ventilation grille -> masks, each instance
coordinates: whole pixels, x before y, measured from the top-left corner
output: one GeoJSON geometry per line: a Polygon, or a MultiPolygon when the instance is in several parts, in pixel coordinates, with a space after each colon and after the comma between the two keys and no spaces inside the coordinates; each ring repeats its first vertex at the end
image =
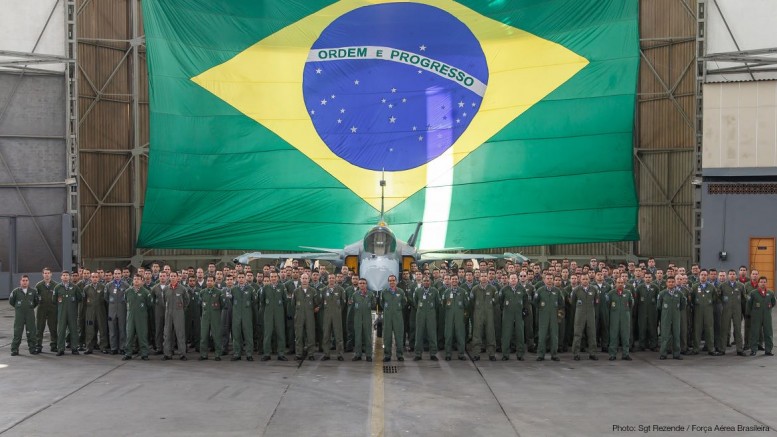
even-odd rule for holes
{"type": "Polygon", "coordinates": [[[716,183],[708,185],[708,193],[712,195],[719,194],[777,194],[777,184],[732,184],[716,183]]]}
{"type": "Polygon", "coordinates": [[[397,366],[391,365],[384,365],[383,368],[383,373],[387,374],[390,373],[397,373],[397,366]]]}

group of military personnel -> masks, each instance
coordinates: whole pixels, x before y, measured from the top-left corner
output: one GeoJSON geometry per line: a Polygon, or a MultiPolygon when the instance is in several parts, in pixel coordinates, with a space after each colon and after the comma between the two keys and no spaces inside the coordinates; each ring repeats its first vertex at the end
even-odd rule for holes
{"type": "Polygon", "coordinates": [[[435,266],[413,264],[400,278],[390,275],[387,288],[376,292],[368,289],[367,282],[344,266],[338,273],[307,268],[295,261],[280,268],[267,264],[254,274],[250,265],[225,266],[221,271],[212,263],[205,269],[191,267],[178,272],[156,262],[130,276],[130,269],[62,271],[58,284],[49,269],[43,269],[43,279],[33,287],[25,275],[9,297],[15,313],[12,355],[18,355],[24,331],[31,355],[41,353],[44,330],[48,326],[51,351],[60,356],[69,348],[74,355],[98,350],[107,354],[122,354],[124,360],[156,354],[169,361],[176,352],[182,361],[191,347],[205,361],[213,351],[215,361],[232,351],[232,360],[253,360],[254,351],[261,352],[261,360],[286,360],[287,352],[298,360],[315,359],[315,351],[322,353],[321,360],[344,359],[344,352],[353,352],[352,361],[373,360],[373,325],[384,338],[384,361],[404,360],[404,351],[413,352],[415,360],[421,360],[425,350],[435,362],[441,348],[447,361],[452,359],[454,344],[460,360],[465,360],[468,346],[471,359],[477,362],[484,351],[493,362],[500,351],[502,360],[509,360],[512,353],[521,361],[529,351],[541,362],[548,352],[555,362],[559,353],[571,350],[575,361],[584,353],[596,361],[599,348],[614,361],[620,348],[623,360],[631,360],[631,350],[657,350],[661,359],[706,351],[711,355],[725,355],[732,337],[737,355],[755,355],[759,349],[772,356],[771,310],[776,303],[774,292],[767,289],[767,278],[745,268],[718,272],[693,265],[689,276],[683,267],[656,268],[654,260],[610,267],[594,259],[582,267],[565,259],[551,262],[543,271],[541,264],[508,262],[498,269],[494,261],[435,266]],[[377,324],[373,322],[373,310],[378,314],[377,324]]]}

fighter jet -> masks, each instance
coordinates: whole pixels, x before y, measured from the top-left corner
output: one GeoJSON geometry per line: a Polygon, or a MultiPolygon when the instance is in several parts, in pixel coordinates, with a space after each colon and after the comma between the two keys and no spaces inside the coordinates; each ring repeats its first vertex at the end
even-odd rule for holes
{"type": "MultiPolygon", "coordinates": [[[[349,244],[342,248],[301,247],[315,252],[287,253],[272,253],[250,252],[233,259],[235,263],[246,264],[252,260],[259,259],[302,259],[331,261],[338,265],[347,265],[351,271],[357,271],[360,277],[366,279],[369,290],[378,291],[388,287],[388,276],[393,275],[399,277],[400,270],[410,269],[411,262],[470,259],[510,259],[517,263],[529,260],[524,255],[511,253],[497,254],[450,252],[462,248],[444,248],[432,250],[420,250],[415,248],[422,222],[418,222],[415,232],[408,238],[407,242],[397,239],[385,221],[383,215],[383,193],[382,194],[380,219],[377,225],[370,229],[362,240],[349,244]]],[[[380,181],[383,192],[385,180],[380,181]]]]}

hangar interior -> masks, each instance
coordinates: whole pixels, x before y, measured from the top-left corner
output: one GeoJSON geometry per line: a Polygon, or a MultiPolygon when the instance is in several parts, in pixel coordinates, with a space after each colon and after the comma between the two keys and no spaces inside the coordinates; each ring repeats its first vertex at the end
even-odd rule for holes
{"type": "MultiPolygon", "coordinates": [[[[0,32],[0,297],[6,297],[22,273],[32,273],[34,281],[43,265],[56,270],[82,265],[94,268],[142,264],[161,259],[176,266],[231,259],[236,251],[142,249],[135,246],[142,216],[149,149],[149,124],[146,55],[140,0],[55,0],[28,2],[6,1],[0,32]]],[[[502,248],[487,248],[495,252],[520,252],[534,259],[562,258],[618,260],[655,257],[661,265],[671,261],[685,266],[692,262],[725,267],[753,265],[774,277],[777,197],[777,38],[769,18],[777,16],[777,4],[768,0],[753,0],[743,9],[736,0],[640,0],[640,64],[633,147],[634,172],[638,191],[640,241],[502,248]]]]}

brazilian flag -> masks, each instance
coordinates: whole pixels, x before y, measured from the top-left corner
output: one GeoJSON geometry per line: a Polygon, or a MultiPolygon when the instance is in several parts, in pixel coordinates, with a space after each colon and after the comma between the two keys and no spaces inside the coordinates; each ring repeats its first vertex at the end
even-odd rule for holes
{"type": "Polygon", "coordinates": [[[143,0],[150,83],[150,165],[139,247],[296,250],[301,246],[341,247],[359,238],[385,214],[385,222],[401,236],[409,235],[417,222],[423,221],[420,248],[475,248],[632,240],[637,240],[637,205],[632,162],[633,125],[638,61],[638,2],[634,0],[424,0],[405,2],[374,0],[291,0],[281,1],[143,0]]]}

